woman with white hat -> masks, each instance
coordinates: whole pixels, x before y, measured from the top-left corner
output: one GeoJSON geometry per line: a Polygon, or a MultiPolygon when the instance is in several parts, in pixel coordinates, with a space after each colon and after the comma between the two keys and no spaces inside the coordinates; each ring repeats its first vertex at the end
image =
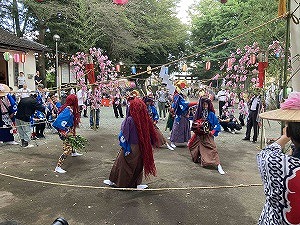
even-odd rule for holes
{"type": "Polygon", "coordinates": [[[264,119],[277,120],[286,122],[286,126],[283,130],[283,134],[278,140],[264,148],[257,156],[258,165],[264,186],[264,190],[266,197],[266,201],[262,212],[258,224],[300,224],[300,215],[299,211],[300,201],[300,124],[300,92],[295,92],[290,94],[288,99],[282,104],[280,109],[275,110],[262,113],[259,116],[264,119]],[[293,144],[290,154],[286,154],[282,152],[285,146],[290,140],[293,144]]]}

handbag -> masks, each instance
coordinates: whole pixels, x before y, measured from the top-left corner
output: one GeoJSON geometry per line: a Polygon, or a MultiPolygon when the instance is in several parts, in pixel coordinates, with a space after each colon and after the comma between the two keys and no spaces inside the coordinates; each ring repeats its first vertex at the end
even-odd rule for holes
{"type": "Polygon", "coordinates": [[[237,122],[235,122],[235,129],[237,130],[241,130],[242,128],[241,124],[240,124],[237,122]]]}

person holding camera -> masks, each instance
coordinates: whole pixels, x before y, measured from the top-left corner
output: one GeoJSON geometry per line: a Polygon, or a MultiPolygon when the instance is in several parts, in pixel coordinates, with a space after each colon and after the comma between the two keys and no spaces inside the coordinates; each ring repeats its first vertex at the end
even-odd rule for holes
{"type": "Polygon", "coordinates": [[[259,225],[276,224],[299,224],[300,220],[299,206],[300,180],[300,92],[295,92],[290,94],[288,98],[281,105],[280,109],[265,112],[260,114],[260,118],[265,119],[282,121],[286,122],[285,128],[283,130],[281,137],[273,143],[267,146],[257,154],[257,163],[262,180],[266,199],[261,215],[258,222],[259,225]],[[291,141],[293,145],[290,152],[286,155],[284,148],[291,141]]]}

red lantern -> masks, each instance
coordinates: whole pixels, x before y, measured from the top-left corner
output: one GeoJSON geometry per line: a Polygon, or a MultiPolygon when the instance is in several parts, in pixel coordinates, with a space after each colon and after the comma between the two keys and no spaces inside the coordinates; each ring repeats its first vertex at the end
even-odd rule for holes
{"type": "Polygon", "coordinates": [[[259,62],[258,65],[258,76],[259,82],[258,87],[263,88],[265,79],[265,70],[268,66],[268,62],[259,62]]]}
{"type": "Polygon", "coordinates": [[[26,54],[24,53],[22,53],[20,58],[22,59],[20,61],[23,63],[25,63],[26,58],[26,54]]]}
{"type": "Polygon", "coordinates": [[[255,54],[251,54],[250,57],[250,62],[251,64],[255,64],[256,60],[256,58],[255,54]]]}
{"type": "Polygon", "coordinates": [[[232,59],[230,57],[227,61],[227,65],[229,69],[230,68],[232,67],[232,59]]]}
{"type": "Polygon", "coordinates": [[[20,58],[19,54],[14,54],[14,62],[19,63],[20,62],[20,58]]]}
{"type": "Polygon", "coordinates": [[[94,84],[96,82],[94,70],[94,65],[93,63],[91,64],[87,64],[86,63],[85,68],[87,75],[88,80],[90,84],[94,84]]]}
{"type": "Polygon", "coordinates": [[[211,62],[209,61],[207,62],[206,63],[205,68],[206,70],[210,70],[211,66],[211,62]]]}
{"type": "Polygon", "coordinates": [[[120,72],[120,65],[118,63],[116,66],[116,71],[119,72],[120,72]]]}
{"type": "Polygon", "coordinates": [[[123,5],[129,2],[127,1],[129,0],[113,0],[113,4],[114,3],[118,5],[123,5]]]}

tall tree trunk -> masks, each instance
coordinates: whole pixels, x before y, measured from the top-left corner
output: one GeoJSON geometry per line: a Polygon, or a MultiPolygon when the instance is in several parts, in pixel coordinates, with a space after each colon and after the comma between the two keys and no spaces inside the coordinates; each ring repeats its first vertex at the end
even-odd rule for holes
{"type": "Polygon", "coordinates": [[[14,20],[15,26],[15,30],[18,37],[22,37],[23,35],[23,34],[20,28],[19,12],[18,10],[17,1],[18,0],[13,0],[12,11],[12,15],[14,20]]]}
{"type": "MultiPolygon", "coordinates": [[[[45,66],[45,52],[43,52],[39,54],[38,57],[37,69],[39,70],[41,78],[42,78],[44,84],[46,88],[47,86],[45,66]]],[[[42,22],[40,22],[38,28],[39,32],[38,41],[40,44],[44,44],[45,40],[46,28],[45,24],[42,22]]]]}

